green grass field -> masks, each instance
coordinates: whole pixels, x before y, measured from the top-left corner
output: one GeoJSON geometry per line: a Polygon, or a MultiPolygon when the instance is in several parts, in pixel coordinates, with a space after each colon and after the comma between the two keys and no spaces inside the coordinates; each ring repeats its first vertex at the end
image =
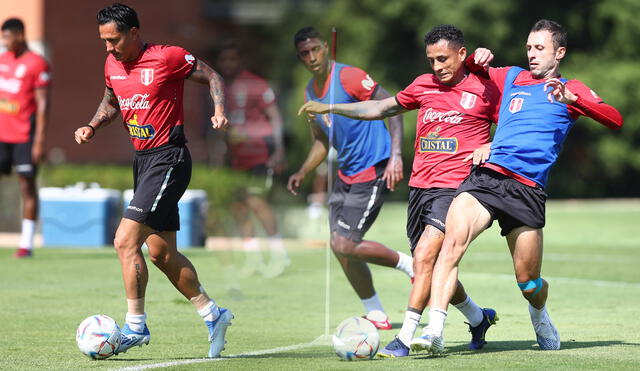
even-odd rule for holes
{"type": "MultiPolygon", "coordinates": [[[[12,249],[0,249],[0,370],[136,369],[142,365],[177,363],[163,368],[173,370],[267,370],[488,369],[586,369],[637,370],[640,366],[640,245],[637,234],[640,217],[640,201],[614,202],[552,202],[548,204],[543,275],[551,284],[548,308],[562,338],[562,351],[544,352],[538,350],[526,305],[514,281],[510,257],[496,226],[482,235],[472,246],[461,265],[461,278],[468,292],[478,304],[495,308],[500,316],[499,324],[488,331],[486,348],[475,353],[465,349],[469,336],[462,316],[452,307],[445,332],[447,351],[444,357],[430,358],[420,354],[402,359],[350,362],[340,361],[329,346],[308,344],[324,333],[325,303],[325,250],[291,243],[288,247],[294,264],[281,276],[270,280],[257,276],[240,280],[242,296],[232,295],[221,281],[219,253],[194,249],[185,251],[198,270],[203,284],[220,305],[230,308],[236,317],[227,334],[228,345],[222,355],[234,357],[188,363],[207,354],[206,329],[193,308],[170,284],[156,268],[151,266],[147,298],[148,323],[153,337],[150,344],[104,361],[91,361],[80,353],[75,344],[75,330],[80,321],[91,314],[105,313],[122,323],[126,309],[118,262],[113,249],[38,249],[35,259],[17,261],[11,258],[12,249]]],[[[394,330],[381,332],[382,346],[392,339],[401,325],[410,284],[404,274],[391,269],[372,267],[377,290],[394,325],[394,330]]],[[[406,252],[404,204],[387,204],[367,237],[406,252]]],[[[346,317],[362,314],[362,307],[332,257],[331,276],[330,324],[332,328],[346,317]]],[[[308,238],[326,234],[326,226],[307,222],[302,209],[295,209],[282,216],[289,230],[299,230],[308,238]]]]}

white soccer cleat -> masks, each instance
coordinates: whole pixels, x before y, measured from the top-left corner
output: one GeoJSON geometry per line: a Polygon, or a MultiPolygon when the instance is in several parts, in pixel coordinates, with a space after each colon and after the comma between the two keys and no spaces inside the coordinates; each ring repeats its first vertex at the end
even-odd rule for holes
{"type": "Polygon", "coordinates": [[[536,339],[539,346],[541,350],[559,350],[561,343],[559,334],[557,330],[551,321],[550,317],[545,309],[540,320],[536,322],[532,319],[532,324],[534,328],[536,335],[536,339]]]}
{"type": "Polygon", "coordinates": [[[225,336],[227,329],[231,324],[231,321],[234,317],[232,313],[228,309],[220,308],[220,316],[214,321],[204,321],[209,330],[209,337],[210,347],[208,357],[213,358],[219,357],[222,350],[224,350],[225,340],[225,336]]]}
{"type": "Polygon", "coordinates": [[[422,336],[414,338],[411,342],[411,350],[415,352],[427,351],[433,355],[441,355],[444,351],[444,340],[443,336],[439,336],[433,333],[429,328],[424,328],[422,336]]]}

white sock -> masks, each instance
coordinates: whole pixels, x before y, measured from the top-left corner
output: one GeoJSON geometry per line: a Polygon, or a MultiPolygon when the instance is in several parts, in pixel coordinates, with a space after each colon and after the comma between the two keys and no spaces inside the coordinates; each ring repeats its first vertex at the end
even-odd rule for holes
{"type": "Polygon", "coordinates": [[[132,331],[140,333],[144,331],[144,329],[146,321],[146,312],[142,314],[132,314],[128,312],[127,312],[125,320],[129,327],[132,331]]]}
{"type": "Polygon", "coordinates": [[[365,299],[361,299],[361,301],[364,307],[367,314],[372,311],[376,310],[380,311],[384,313],[384,310],[377,294],[377,293],[372,296],[372,297],[365,299]]]}
{"type": "Polygon", "coordinates": [[[415,277],[414,276],[413,267],[413,261],[412,257],[408,256],[408,255],[401,252],[397,252],[399,257],[398,262],[395,268],[402,271],[406,274],[411,278],[415,277]]]}
{"type": "Polygon", "coordinates": [[[546,306],[544,306],[540,309],[538,309],[529,304],[529,311],[532,323],[535,325],[541,322],[546,316],[546,306]]]}
{"type": "Polygon", "coordinates": [[[258,239],[254,237],[250,238],[245,238],[243,241],[243,247],[244,251],[249,252],[258,252],[260,249],[260,244],[258,239]]]}
{"type": "Polygon", "coordinates": [[[22,219],[22,231],[20,239],[19,246],[21,248],[29,249],[29,250],[33,249],[33,242],[35,234],[36,226],[36,221],[28,219],[22,219]]]}
{"type": "Polygon", "coordinates": [[[467,319],[469,323],[472,327],[478,326],[482,321],[484,317],[484,314],[481,308],[468,296],[463,302],[454,305],[467,319]]]}
{"type": "Polygon", "coordinates": [[[430,309],[429,314],[429,322],[427,328],[433,333],[439,336],[442,336],[444,327],[444,323],[447,316],[447,312],[439,309],[430,309]]]}
{"type": "Polygon", "coordinates": [[[220,313],[219,308],[216,304],[214,300],[212,299],[207,306],[197,311],[199,315],[203,318],[204,321],[214,321],[219,317],[220,313]]]}
{"type": "Polygon", "coordinates": [[[405,316],[402,327],[397,337],[400,339],[405,346],[409,347],[416,331],[419,325],[422,314],[409,310],[405,311],[405,316]]]}
{"type": "Polygon", "coordinates": [[[282,238],[279,234],[275,234],[275,235],[269,237],[268,240],[268,245],[271,252],[285,253],[286,255],[286,252],[282,238]]]}

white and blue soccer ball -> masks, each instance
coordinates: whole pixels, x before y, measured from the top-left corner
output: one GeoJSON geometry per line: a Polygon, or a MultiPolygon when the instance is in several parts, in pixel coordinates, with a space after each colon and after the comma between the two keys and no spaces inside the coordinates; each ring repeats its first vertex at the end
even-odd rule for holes
{"type": "Polygon", "coordinates": [[[94,359],[105,359],[113,355],[120,345],[121,339],[121,331],[115,320],[105,315],[92,315],[81,322],[76,333],[76,339],[79,350],[88,357],[94,359]]]}
{"type": "Polygon", "coordinates": [[[355,360],[365,360],[372,359],[376,354],[379,348],[380,342],[380,338],[377,329],[371,322],[366,319],[358,317],[351,317],[342,321],[336,329],[336,333],[333,335],[332,340],[335,352],[341,359],[350,361],[355,360]]]}

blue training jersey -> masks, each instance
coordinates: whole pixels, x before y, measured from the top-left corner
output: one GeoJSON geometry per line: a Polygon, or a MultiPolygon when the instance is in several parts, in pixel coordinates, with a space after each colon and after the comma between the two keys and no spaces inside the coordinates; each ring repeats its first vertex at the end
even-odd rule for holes
{"type": "MultiPolygon", "coordinates": [[[[567,105],[556,101],[550,102],[544,89],[545,80],[541,80],[540,84],[522,86],[514,84],[516,78],[523,69],[518,67],[512,67],[508,72],[505,80],[497,127],[491,147],[491,153],[488,162],[498,165],[537,183],[542,187],[546,185],[550,169],[555,163],[562,148],[565,138],[576,120],[571,118],[567,105]]],[[[565,84],[567,79],[559,79],[565,84]]]]}
{"type": "MultiPolygon", "coordinates": [[[[343,174],[350,176],[354,175],[390,157],[391,145],[390,135],[383,120],[375,120],[371,121],[359,120],[333,114],[331,115],[320,115],[316,122],[326,135],[330,143],[337,151],[339,168],[343,174]]],[[[313,86],[314,78],[310,80],[306,88],[306,100],[312,100],[328,104],[349,103],[359,102],[358,99],[348,94],[339,78],[343,68],[349,66],[338,63],[333,63],[330,79],[333,85],[333,95],[330,88],[324,96],[318,97],[315,93],[313,86]]]]}

